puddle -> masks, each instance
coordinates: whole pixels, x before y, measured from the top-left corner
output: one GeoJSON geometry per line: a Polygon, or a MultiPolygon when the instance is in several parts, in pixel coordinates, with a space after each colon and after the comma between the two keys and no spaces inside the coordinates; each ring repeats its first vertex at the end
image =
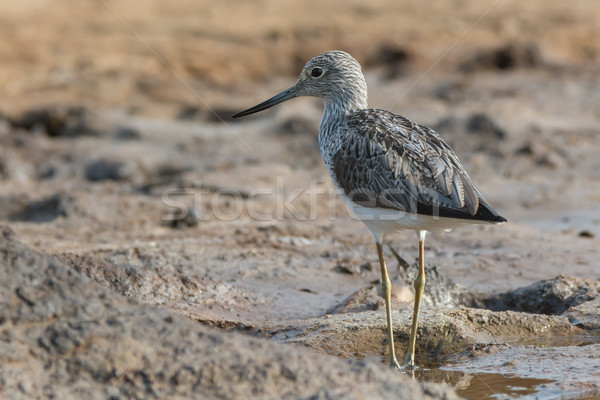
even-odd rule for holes
{"type": "MultiPolygon", "coordinates": [[[[446,360],[441,363],[438,357],[416,356],[416,365],[423,366],[411,373],[415,380],[436,383],[443,383],[455,388],[458,395],[466,399],[481,400],[489,399],[500,400],[514,399],[589,400],[600,400],[600,336],[577,335],[564,337],[560,336],[544,342],[532,340],[527,343],[520,342],[509,345],[504,344],[500,345],[488,354],[482,354],[467,360],[452,362],[446,360]]],[[[370,356],[369,358],[378,362],[388,363],[387,358],[370,356]]]]}
{"type": "MultiPolygon", "coordinates": [[[[435,366],[431,365],[415,370],[412,374],[415,379],[419,381],[435,383],[442,383],[454,387],[458,395],[468,400],[483,400],[492,399],[497,400],[539,398],[559,400],[566,399],[586,399],[586,397],[566,397],[559,393],[554,393],[549,398],[550,392],[543,385],[558,382],[554,380],[518,377],[494,373],[473,373],[441,369],[441,365],[435,366]]],[[[424,361],[417,358],[417,364],[422,366],[424,361]]]]}
{"type": "Polygon", "coordinates": [[[424,367],[414,371],[413,375],[416,380],[420,381],[446,384],[453,387],[458,395],[466,399],[473,400],[543,399],[560,400],[574,399],[585,400],[600,400],[600,392],[594,393],[582,392],[581,388],[574,387],[570,388],[560,384],[559,380],[523,377],[498,373],[469,372],[448,370],[437,367],[424,367]]]}
{"type": "Polygon", "coordinates": [[[477,400],[492,399],[497,399],[501,400],[508,399],[517,399],[525,397],[535,398],[542,394],[540,388],[541,384],[551,383],[555,381],[528,378],[512,377],[508,377],[501,374],[474,374],[471,378],[469,387],[462,389],[456,389],[457,394],[467,399],[477,400]]]}
{"type": "MultiPolygon", "coordinates": [[[[569,342],[575,345],[550,347],[547,342],[545,347],[520,344],[514,346],[502,345],[487,354],[482,354],[468,360],[442,366],[442,370],[459,372],[470,376],[468,386],[454,385],[459,394],[467,398],[480,399],[486,398],[503,399],[587,399],[600,398],[600,344],[586,344],[584,340],[574,342],[566,340],[557,340],[552,344],[569,342]]],[[[423,379],[427,380],[428,376],[423,375],[423,379]]]]}
{"type": "Polygon", "coordinates": [[[418,369],[413,373],[416,380],[435,383],[443,383],[454,387],[458,395],[468,400],[501,400],[518,399],[522,400],[531,399],[564,400],[578,399],[585,400],[600,399],[600,394],[585,394],[575,390],[565,390],[557,380],[522,377],[497,373],[468,372],[447,370],[436,367],[418,369]]]}

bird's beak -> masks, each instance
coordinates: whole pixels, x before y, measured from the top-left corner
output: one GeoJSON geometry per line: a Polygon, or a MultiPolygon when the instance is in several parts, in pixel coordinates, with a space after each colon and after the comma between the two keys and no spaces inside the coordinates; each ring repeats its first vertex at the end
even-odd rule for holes
{"type": "Polygon", "coordinates": [[[296,85],[290,88],[261,103],[257,105],[247,109],[239,112],[233,115],[232,118],[236,118],[241,117],[265,110],[285,101],[290,99],[296,97],[296,85]]]}

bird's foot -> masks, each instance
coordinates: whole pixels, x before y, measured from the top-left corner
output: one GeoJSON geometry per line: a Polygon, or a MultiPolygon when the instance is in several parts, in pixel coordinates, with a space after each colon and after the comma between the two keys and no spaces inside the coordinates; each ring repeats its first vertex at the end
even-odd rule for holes
{"type": "Polygon", "coordinates": [[[413,370],[418,369],[418,365],[417,367],[414,363],[414,359],[412,359],[409,357],[407,357],[405,361],[400,368],[402,370],[413,370]]]}
{"type": "Polygon", "coordinates": [[[402,368],[396,358],[397,357],[392,357],[389,365],[391,369],[398,370],[402,370],[402,368]]]}

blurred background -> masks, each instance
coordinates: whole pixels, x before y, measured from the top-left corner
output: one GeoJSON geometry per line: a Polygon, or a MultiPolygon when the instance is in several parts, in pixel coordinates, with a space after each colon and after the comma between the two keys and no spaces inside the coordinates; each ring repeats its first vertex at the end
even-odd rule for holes
{"type": "Polygon", "coordinates": [[[231,93],[250,95],[263,85],[283,77],[288,81],[296,76],[304,63],[314,55],[332,49],[343,49],[355,56],[367,71],[383,69],[384,76],[390,79],[423,72],[436,63],[435,70],[466,74],[486,69],[493,72],[508,71],[515,68],[583,68],[597,65],[600,49],[600,12],[597,2],[590,0],[567,2],[533,0],[525,3],[514,0],[488,1],[457,0],[427,4],[417,1],[331,1],[325,2],[267,1],[147,1],[142,4],[132,1],[54,2],[43,0],[28,1],[3,5],[0,52],[3,60],[0,75],[2,94],[0,105],[5,112],[20,111],[35,104],[72,103],[109,107],[124,107],[131,111],[175,116],[183,107],[206,107],[180,80],[184,80],[210,105],[239,105],[231,93]]]}

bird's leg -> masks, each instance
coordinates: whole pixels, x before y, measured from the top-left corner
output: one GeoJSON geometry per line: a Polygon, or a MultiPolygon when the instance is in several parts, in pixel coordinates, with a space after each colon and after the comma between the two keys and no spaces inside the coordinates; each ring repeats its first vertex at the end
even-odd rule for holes
{"type": "Polygon", "coordinates": [[[416,340],[418,320],[421,302],[426,280],[425,275],[424,248],[424,233],[420,234],[419,247],[419,271],[417,277],[414,282],[415,293],[414,308],[409,343],[405,360],[401,368],[411,368],[415,367],[414,360],[416,340]]]}
{"type": "Polygon", "coordinates": [[[400,366],[395,356],[394,343],[391,309],[391,283],[388,274],[383,251],[382,244],[376,241],[377,250],[380,263],[382,283],[382,289],[385,300],[387,324],[387,328],[390,356],[390,367],[400,369],[400,366]]]}

